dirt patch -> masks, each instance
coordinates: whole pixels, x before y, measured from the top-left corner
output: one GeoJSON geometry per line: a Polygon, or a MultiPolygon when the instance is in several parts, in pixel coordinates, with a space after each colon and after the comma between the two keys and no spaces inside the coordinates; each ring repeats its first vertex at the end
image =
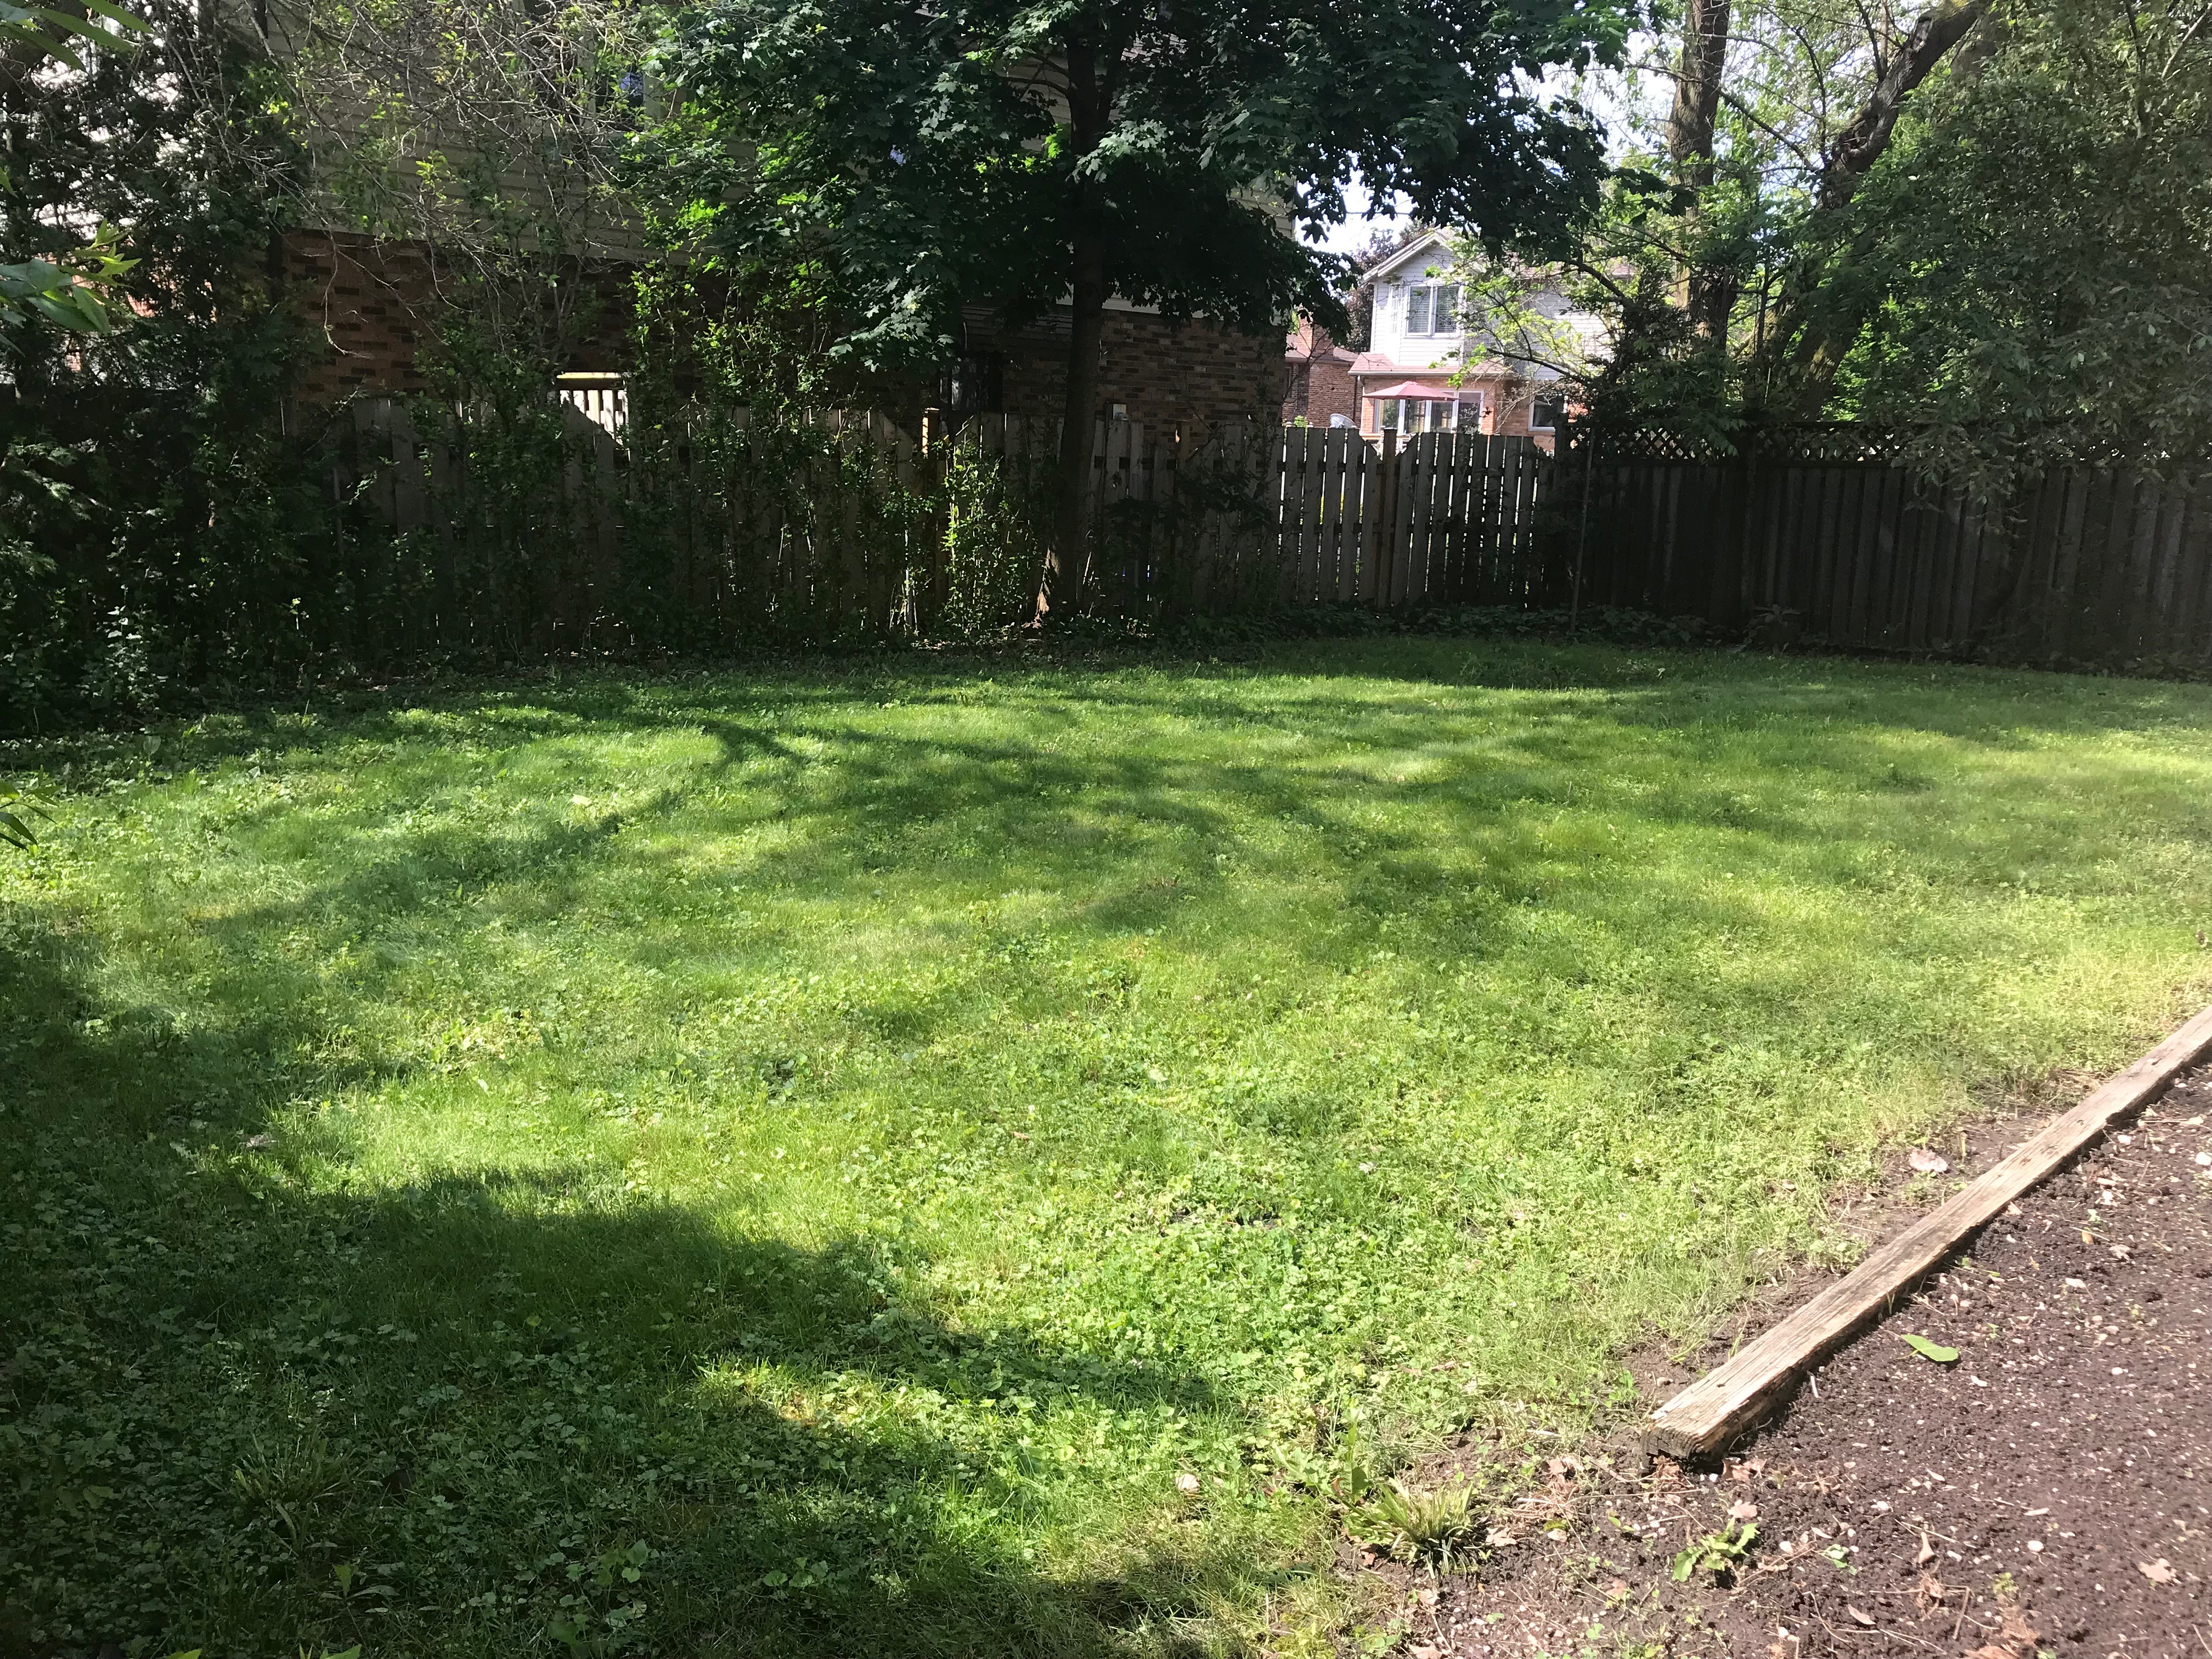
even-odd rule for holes
{"type": "Polygon", "coordinates": [[[1979,1659],[2212,1659],[2212,1077],[2201,1071],[1971,1241],[1893,1314],[1822,1365],[1787,1409],[1717,1471],[1691,1471],[1626,1452],[1554,1461],[1546,1486],[1497,1528],[1504,1536],[1474,1572],[1399,1580],[1401,1651],[1412,1656],[1658,1656],[1972,1655],[1979,1659]],[[1941,1364],[1906,1344],[1909,1333],[1960,1356],[1941,1364]],[[1683,1551],[1704,1545],[1680,1580],[1674,1575],[1683,1551]]]}

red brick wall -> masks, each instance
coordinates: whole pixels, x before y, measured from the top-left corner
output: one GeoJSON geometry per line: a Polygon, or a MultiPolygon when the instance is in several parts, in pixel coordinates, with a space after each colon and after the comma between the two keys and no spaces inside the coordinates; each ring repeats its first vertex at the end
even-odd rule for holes
{"type": "MultiPolygon", "coordinates": [[[[1283,399],[1285,368],[1280,335],[1255,337],[1196,321],[1177,327],[1154,315],[1113,309],[1104,315],[1097,398],[1102,416],[1116,403],[1124,405],[1127,418],[1159,431],[1181,424],[1189,432],[1219,422],[1272,418],[1283,399]]],[[[971,349],[996,350],[1002,356],[1005,413],[1028,416],[1059,416],[1062,411],[1068,343],[1067,324],[1061,317],[1007,336],[980,336],[971,331],[971,349]]]]}
{"type": "Polygon", "coordinates": [[[1359,397],[1350,371],[1350,362],[1325,350],[1316,355],[1310,368],[1306,413],[1310,424],[1322,428],[1330,425],[1334,416],[1343,415],[1356,427],[1359,421],[1359,397]]]}
{"type": "MultiPolygon", "coordinates": [[[[450,302],[446,295],[453,273],[441,269],[427,243],[384,242],[357,235],[293,231],[284,238],[284,264],[298,312],[319,346],[301,375],[297,393],[307,403],[331,403],[356,393],[412,394],[430,389],[419,362],[450,302]]],[[[627,268],[611,265],[599,274],[601,317],[565,366],[577,370],[620,368],[625,348],[627,268]]]]}
{"type": "Polygon", "coordinates": [[[1301,418],[1316,427],[1328,427],[1332,416],[1343,415],[1358,423],[1358,396],[1350,373],[1352,355],[1340,348],[1325,331],[1306,319],[1289,339],[1289,349],[1304,353],[1307,362],[1285,364],[1290,379],[1280,416],[1285,425],[1301,418]]]}
{"type": "MultiPolygon", "coordinates": [[[[328,403],[357,393],[415,393],[429,389],[419,363],[447,305],[442,273],[427,245],[379,243],[367,238],[301,232],[285,238],[286,264],[301,315],[323,346],[301,377],[300,394],[305,401],[328,403]]],[[[1116,310],[1105,315],[1098,398],[1100,415],[1121,403],[1130,418],[1157,430],[1270,416],[1283,399],[1285,371],[1280,336],[1256,338],[1196,321],[1176,328],[1155,315],[1116,310]]],[[[976,339],[975,348],[997,349],[1004,358],[1003,392],[1006,413],[1059,416],[1068,350],[1066,322],[1062,317],[999,339],[976,339]]],[[[597,337],[587,339],[567,366],[576,369],[618,369],[624,356],[623,307],[611,303],[597,337]]],[[[603,276],[612,301],[628,273],[611,267],[603,276]]],[[[880,394],[870,401],[888,406],[898,399],[880,394]]]]}
{"type": "Polygon", "coordinates": [[[331,403],[355,392],[413,393],[428,389],[416,363],[438,308],[434,272],[427,246],[413,244],[380,244],[363,239],[294,231],[284,237],[284,264],[301,316],[321,344],[300,380],[299,394],[308,403],[331,403]]]}

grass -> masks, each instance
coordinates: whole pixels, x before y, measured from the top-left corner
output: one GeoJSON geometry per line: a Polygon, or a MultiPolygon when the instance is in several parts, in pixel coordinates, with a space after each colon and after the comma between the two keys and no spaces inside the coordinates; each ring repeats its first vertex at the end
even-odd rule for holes
{"type": "Polygon", "coordinates": [[[1348,1603],[1330,1568],[1347,1461],[1377,1478],[1461,1425],[1497,1431],[1501,1459],[1638,1409],[1618,1358],[1639,1340],[1701,1332],[1754,1281],[1832,1249],[1821,1197],[1895,1141],[1958,1115],[1977,1086],[2125,1057],[2205,982],[2195,930],[2212,909],[2212,691],[2180,685],[1817,660],[1402,639],[1270,647],[1232,664],[879,661],[663,680],[602,676],[311,705],[46,750],[44,844],[0,865],[0,1651],[226,1655],[1046,1654],[1329,1651],[1348,1603]]]}

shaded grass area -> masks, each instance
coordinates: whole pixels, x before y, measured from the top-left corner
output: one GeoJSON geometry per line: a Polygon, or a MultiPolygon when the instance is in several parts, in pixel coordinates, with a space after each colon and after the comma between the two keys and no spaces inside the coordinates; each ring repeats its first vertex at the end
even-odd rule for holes
{"type": "Polygon", "coordinates": [[[0,1649],[47,1652],[611,1653],[1060,1654],[1330,1650],[1340,1618],[1329,1488],[1470,1423],[1500,1431],[1501,1456],[1638,1408],[1617,1355],[1650,1334],[1701,1333],[1749,1283],[1843,1247],[1824,1230],[1820,1195],[1990,1083],[2124,1057],[2203,983],[2212,691],[2169,684],[1716,654],[1395,639],[1270,646],[1235,664],[915,662],[677,679],[514,684],[209,720],[161,743],[50,751],[61,815],[41,850],[0,866],[0,1649]]]}

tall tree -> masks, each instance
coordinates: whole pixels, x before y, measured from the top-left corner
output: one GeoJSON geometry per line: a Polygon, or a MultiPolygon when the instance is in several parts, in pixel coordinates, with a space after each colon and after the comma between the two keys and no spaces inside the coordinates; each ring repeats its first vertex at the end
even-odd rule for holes
{"type": "Polygon", "coordinates": [[[2154,466],[2212,453],[2212,7],[2203,0],[2038,0],[2008,7],[1979,59],[1928,87],[1832,228],[1818,313],[1808,319],[1834,358],[1826,405],[1832,411],[1915,428],[1932,462],[1979,474],[1992,484],[2044,462],[2094,454],[2154,466]]]}
{"type": "Polygon", "coordinates": [[[1559,249],[1601,177],[1600,137],[1582,109],[1538,89],[1546,68],[1616,58],[1630,21],[1628,0],[1415,0],[1384,6],[1348,0],[702,0],[679,15],[657,67],[681,96],[671,121],[641,153],[640,185],[707,258],[755,276],[769,272],[837,316],[838,350],[874,369],[929,365],[951,354],[963,306],[986,305],[1012,323],[1066,309],[1069,332],[1054,520],[1042,605],[1070,603],[1085,575],[1083,504],[1104,308],[1114,296],[1260,334],[1276,330],[1297,309],[1341,330],[1346,262],[1316,246],[1346,215],[1345,188],[1358,176],[1382,202],[1401,196],[1421,221],[1467,226],[1492,245],[1518,241],[1559,249]]]}

